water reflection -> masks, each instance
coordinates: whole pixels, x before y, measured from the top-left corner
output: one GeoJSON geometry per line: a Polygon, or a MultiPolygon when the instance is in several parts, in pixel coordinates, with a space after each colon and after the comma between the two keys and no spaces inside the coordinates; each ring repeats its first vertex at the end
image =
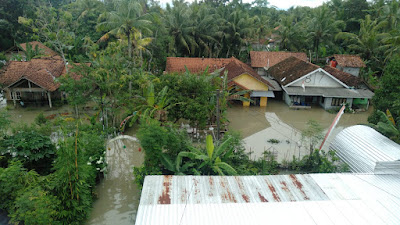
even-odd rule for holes
{"type": "MultiPolygon", "coordinates": [[[[235,130],[240,131],[247,151],[252,152],[251,157],[256,158],[261,157],[265,150],[275,153],[279,162],[286,160],[290,160],[294,157],[301,157],[308,154],[308,150],[304,145],[301,138],[301,131],[307,127],[307,122],[311,119],[315,120],[324,128],[326,132],[336,115],[327,112],[321,108],[317,107],[307,110],[295,110],[291,109],[284,103],[280,101],[269,100],[268,105],[265,109],[258,107],[245,108],[240,105],[235,105],[228,109],[228,118],[230,121],[229,128],[235,130]],[[279,140],[279,143],[273,143],[267,142],[272,139],[279,140]]],[[[352,114],[344,114],[341,119],[336,128],[332,133],[326,143],[324,149],[328,148],[329,144],[338,133],[345,128],[353,125],[367,123],[367,119],[372,109],[367,112],[352,114]]]]}
{"type": "Polygon", "coordinates": [[[143,163],[144,157],[143,153],[138,151],[138,144],[134,141],[127,139],[119,139],[121,140],[112,141],[107,147],[107,153],[108,171],[106,177],[97,187],[97,191],[99,198],[94,204],[90,219],[87,224],[122,224],[134,224],[136,216],[137,208],[139,204],[140,196],[140,192],[133,180],[132,167],[141,165],[143,163]]]}

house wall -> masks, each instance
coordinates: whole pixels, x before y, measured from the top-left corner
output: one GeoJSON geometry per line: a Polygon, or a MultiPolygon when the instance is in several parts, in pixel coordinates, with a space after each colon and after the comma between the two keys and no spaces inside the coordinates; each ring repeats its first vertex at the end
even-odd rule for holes
{"type": "MultiPolygon", "coordinates": [[[[326,110],[333,109],[337,109],[341,107],[342,106],[334,106],[330,105],[332,104],[332,99],[334,98],[330,97],[328,97],[324,99],[324,103],[319,104],[326,110]]],[[[346,101],[347,105],[348,103],[350,108],[351,106],[352,108],[353,98],[347,98],[346,101]]]]}
{"type": "Polygon", "coordinates": [[[258,68],[256,69],[257,73],[261,76],[263,76],[267,75],[267,74],[264,68],[258,68]]]}
{"type": "Polygon", "coordinates": [[[344,66],[343,71],[351,74],[357,77],[359,76],[360,68],[346,67],[345,68],[344,66]]]}
{"type": "Polygon", "coordinates": [[[236,83],[248,89],[249,90],[268,91],[268,86],[265,84],[259,81],[251,76],[247,74],[243,74],[233,79],[236,83]]]}
{"type": "Polygon", "coordinates": [[[305,86],[312,87],[343,87],[342,85],[332,78],[324,73],[320,71],[316,71],[308,76],[290,85],[290,86],[294,86],[301,87],[304,80],[304,82],[305,86]]]}

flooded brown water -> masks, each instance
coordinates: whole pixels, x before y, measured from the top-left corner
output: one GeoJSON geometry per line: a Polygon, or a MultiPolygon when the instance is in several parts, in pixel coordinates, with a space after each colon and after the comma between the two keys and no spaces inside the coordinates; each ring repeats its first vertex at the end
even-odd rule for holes
{"type": "MultiPolygon", "coordinates": [[[[307,128],[307,122],[312,119],[318,122],[325,130],[324,135],[331,124],[336,115],[328,112],[319,107],[314,107],[307,110],[296,110],[290,109],[283,101],[269,100],[267,108],[261,108],[256,106],[247,108],[237,105],[229,108],[227,116],[230,121],[229,128],[241,132],[247,152],[252,152],[251,158],[260,158],[265,150],[270,151],[275,153],[279,162],[286,160],[292,160],[293,156],[297,157],[301,157],[308,153],[308,149],[304,147],[305,143],[301,137],[301,131],[307,128]],[[273,139],[281,141],[277,144],[273,144],[267,141],[273,139]]],[[[340,131],[349,126],[367,123],[367,119],[372,111],[372,107],[366,112],[357,113],[355,114],[347,113],[343,115],[335,129],[329,137],[323,149],[327,149],[329,144],[340,131]]]]}
{"type": "Polygon", "coordinates": [[[135,223],[136,214],[140,198],[140,191],[134,181],[132,170],[133,166],[141,166],[144,160],[144,153],[138,151],[139,146],[138,146],[137,142],[130,139],[119,139],[108,143],[106,158],[108,164],[106,177],[101,182],[96,189],[99,199],[94,203],[90,218],[86,224],[101,225],[115,224],[122,225],[135,223]]]}

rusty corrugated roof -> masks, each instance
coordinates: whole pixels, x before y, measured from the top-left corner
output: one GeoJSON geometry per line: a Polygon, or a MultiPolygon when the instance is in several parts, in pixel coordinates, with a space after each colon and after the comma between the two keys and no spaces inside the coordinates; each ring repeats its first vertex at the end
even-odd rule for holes
{"type": "Polygon", "coordinates": [[[307,56],[305,53],[297,52],[278,52],[258,51],[251,51],[250,53],[251,63],[251,67],[256,67],[260,68],[267,67],[271,67],[280,62],[292,56],[296,57],[304,61],[307,61],[307,56]]]}
{"type": "Polygon", "coordinates": [[[213,225],[254,224],[352,224],[400,224],[400,175],[337,174],[296,174],[291,175],[253,176],[146,176],[136,219],[136,225],[203,224],[213,225]]]}

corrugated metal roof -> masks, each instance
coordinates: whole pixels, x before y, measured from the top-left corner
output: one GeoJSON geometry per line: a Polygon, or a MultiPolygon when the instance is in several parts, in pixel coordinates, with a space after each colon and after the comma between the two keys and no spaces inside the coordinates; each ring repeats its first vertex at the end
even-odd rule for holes
{"type": "Polygon", "coordinates": [[[217,176],[146,176],[136,221],[136,225],[150,224],[267,224],[400,224],[400,175],[336,174],[308,174],[302,175],[248,176],[229,177],[217,176]]]}
{"type": "Polygon", "coordinates": [[[373,129],[367,126],[359,125],[352,126],[345,129],[338,134],[332,142],[329,148],[336,151],[338,156],[349,165],[350,169],[354,172],[365,173],[380,173],[391,174],[389,173],[399,174],[400,172],[399,162],[400,158],[400,145],[397,144],[373,129]],[[388,162],[386,163],[377,163],[379,162],[388,162]]]}

